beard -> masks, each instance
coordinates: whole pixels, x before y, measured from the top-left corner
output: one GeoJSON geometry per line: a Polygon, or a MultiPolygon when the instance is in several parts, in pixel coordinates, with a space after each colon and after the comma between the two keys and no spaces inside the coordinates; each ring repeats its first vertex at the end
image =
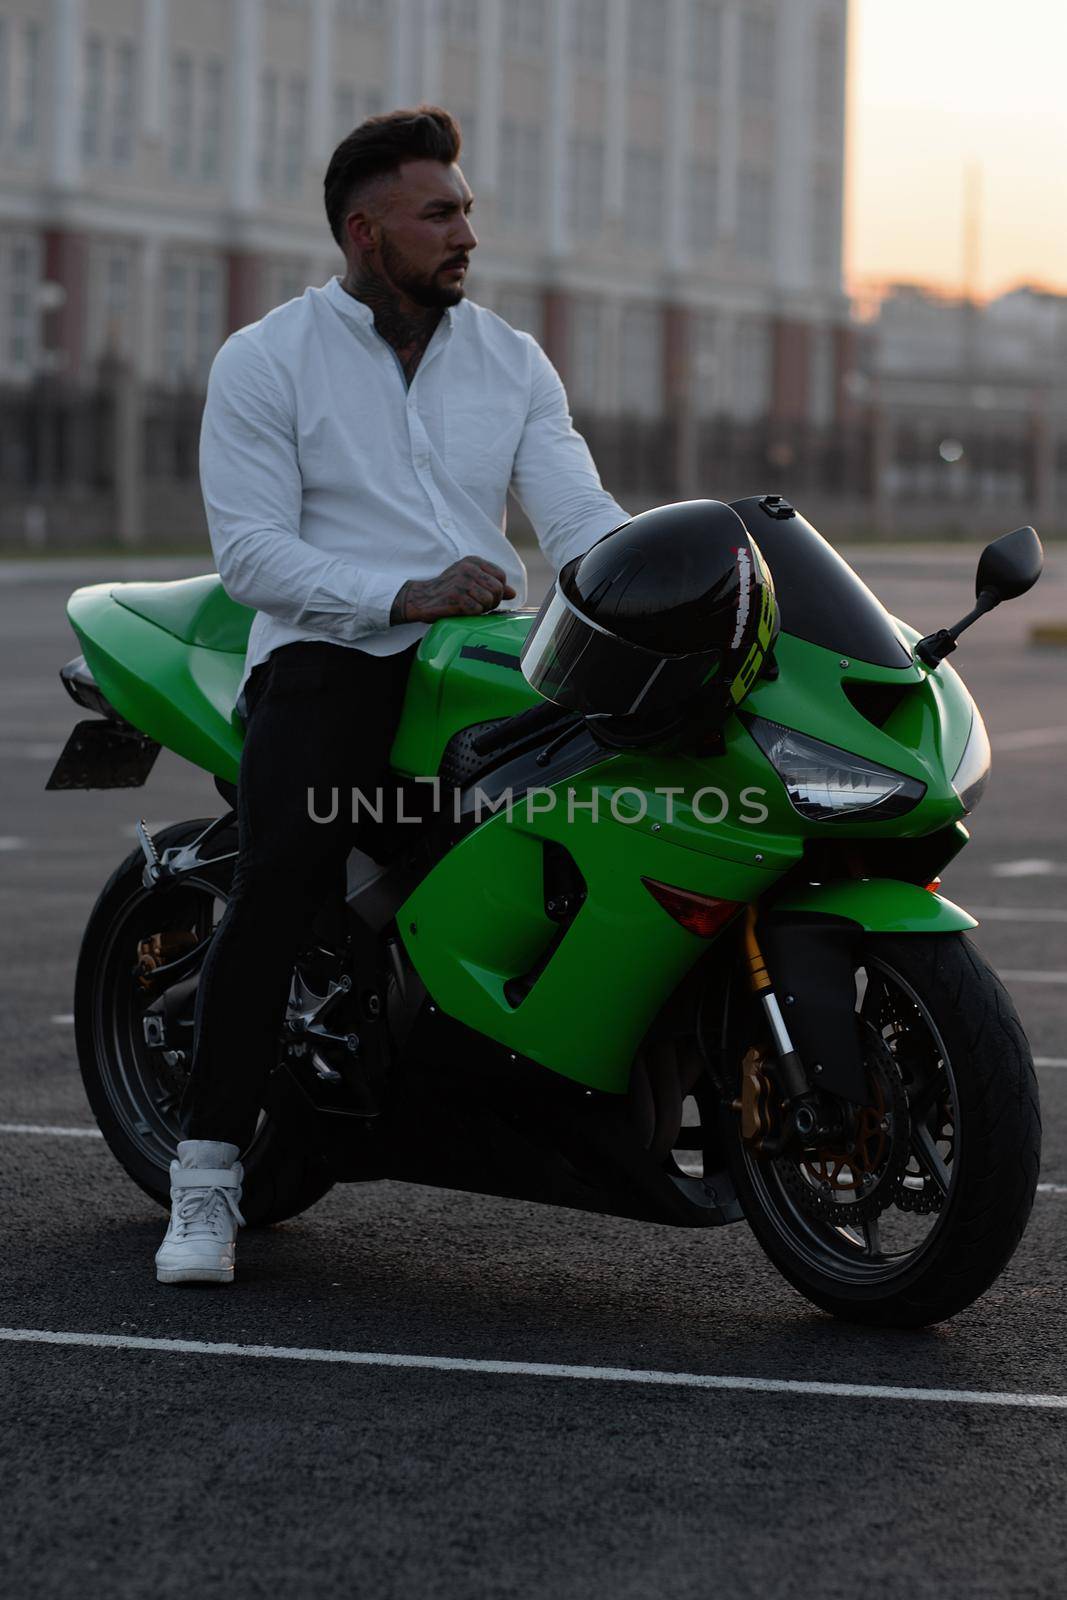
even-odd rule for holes
{"type": "Polygon", "coordinates": [[[466,296],[463,285],[447,286],[440,282],[436,273],[428,274],[418,271],[393,243],[384,231],[379,246],[381,264],[395,288],[416,304],[423,307],[440,309],[456,305],[466,296]]]}

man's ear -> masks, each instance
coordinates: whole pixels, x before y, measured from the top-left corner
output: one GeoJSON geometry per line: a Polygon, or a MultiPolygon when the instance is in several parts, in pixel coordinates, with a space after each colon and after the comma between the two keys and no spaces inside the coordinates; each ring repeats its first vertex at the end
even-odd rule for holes
{"type": "Polygon", "coordinates": [[[362,209],[348,213],[344,220],[344,235],[351,246],[361,255],[372,253],[378,248],[380,230],[378,222],[362,209]]]}

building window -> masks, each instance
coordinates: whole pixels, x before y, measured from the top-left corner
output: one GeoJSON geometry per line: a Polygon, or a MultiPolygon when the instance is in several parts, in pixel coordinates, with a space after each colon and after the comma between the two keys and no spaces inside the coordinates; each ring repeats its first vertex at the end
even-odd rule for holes
{"type": "Polygon", "coordinates": [[[307,84],[303,76],[293,75],[288,79],[286,99],[286,123],[284,137],[284,185],[288,191],[297,191],[302,186],[306,162],[306,148],[307,84]]]}
{"type": "Polygon", "coordinates": [[[579,299],[572,302],[570,322],[568,391],[570,400],[575,409],[598,410],[600,402],[603,347],[602,306],[596,301],[579,299]]]}
{"type": "Polygon", "coordinates": [[[543,329],[542,299],[536,292],[519,288],[504,288],[497,293],[495,310],[502,318],[514,328],[528,333],[540,341],[543,329]]]}
{"type": "Polygon", "coordinates": [[[743,12],[741,34],[740,88],[742,100],[758,100],[774,93],[775,71],[775,33],[774,18],[770,13],[756,12],[743,12]]]}
{"type": "Polygon", "coordinates": [[[704,94],[713,95],[718,92],[721,78],[723,4],[719,0],[692,0],[689,61],[691,78],[704,94]]]}
{"type": "Polygon", "coordinates": [[[136,108],[136,47],[131,41],[122,41],[116,47],[113,60],[112,103],[111,114],[111,160],[118,166],[129,164],[133,158],[136,108]]]}
{"type": "Polygon", "coordinates": [[[840,267],[839,250],[841,199],[836,173],[831,169],[823,167],[817,170],[813,181],[811,218],[812,266],[816,275],[824,281],[838,274],[840,267]]]}
{"type": "Polygon", "coordinates": [[[272,187],[276,181],[277,171],[278,133],[278,75],[270,68],[261,73],[258,125],[259,151],[259,178],[264,187],[272,187]]]}
{"type": "Polygon", "coordinates": [[[765,416],[769,409],[771,386],[771,340],[769,324],[764,320],[740,319],[735,328],[731,410],[739,421],[752,421],[765,416]]]}
{"type": "Polygon", "coordinates": [[[382,93],[377,89],[358,86],[350,82],[340,82],[335,85],[333,106],[334,114],[334,135],[338,143],[369,117],[381,114],[384,104],[382,93]]]}
{"type": "Polygon", "coordinates": [[[503,0],[503,34],[506,50],[519,55],[539,55],[543,53],[546,33],[545,0],[503,0]]]}
{"type": "Polygon", "coordinates": [[[9,65],[9,23],[6,17],[0,15],[0,144],[6,143],[9,130],[10,106],[9,65]]]}
{"type": "Polygon", "coordinates": [[[568,173],[568,226],[575,239],[595,237],[601,232],[603,220],[605,152],[603,139],[580,135],[570,139],[568,173]]]}
{"type": "Polygon", "coordinates": [[[38,319],[36,293],[42,270],[41,252],[38,240],[29,236],[9,235],[0,240],[0,375],[8,379],[25,380],[33,375],[38,359],[38,319]]]}
{"type": "Polygon", "coordinates": [[[575,58],[582,66],[603,69],[607,50],[607,0],[572,0],[571,11],[571,49],[575,58]]]}
{"type": "Polygon", "coordinates": [[[218,263],[194,259],[168,261],[164,276],[163,335],[164,380],[174,386],[204,383],[223,334],[222,275],[218,263]]]}
{"type": "Polygon", "coordinates": [[[540,222],[543,173],[541,129],[534,124],[521,124],[505,118],[501,126],[498,208],[502,225],[514,230],[535,226],[540,222]]]}
{"type": "Polygon", "coordinates": [[[385,7],[385,0],[337,0],[337,15],[339,20],[356,24],[372,24],[379,25],[384,21],[385,7]]]}
{"type": "Polygon", "coordinates": [[[477,0],[440,0],[440,18],[442,30],[448,38],[464,43],[472,43],[477,39],[478,29],[478,7],[477,0]]]}
{"type": "Polygon", "coordinates": [[[307,286],[307,273],[304,267],[285,262],[277,262],[268,265],[266,273],[266,294],[268,308],[273,308],[301,296],[307,286]]]}
{"type": "Polygon", "coordinates": [[[225,72],[222,60],[213,57],[197,65],[185,54],[173,57],[171,75],[170,130],[171,170],[175,176],[204,183],[215,183],[220,179],[225,110],[225,72]]]}
{"type": "Polygon", "coordinates": [[[92,251],[89,266],[89,320],[86,353],[88,362],[97,362],[109,356],[129,357],[132,349],[131,320],[133,277],[133,251],[127,245],[96,246],[92,251]]]}
{"type": "Polygon", "coordinates": [[[692,162],[689,169],[688,194],[689,244],[692,251],[697,254],[705,254],[713,249],[717,238],[718,170],[716,164],[704,162],[692,162]]]}
{"type": "Polygon", "coordinates": [[[459,164],[468,184],[473,186],[477,179],[477,119],[475,111],[455,109],[452,113],[460,127],[461,137],[461,148],[459,156],[459,164]]]}
{"type": "Polygon", "coordinates": [[[646,244],[656,243],[661,236],[663,225],[663,158],[661,152],[632,147],[628,156],[628,196],[626,210],[627,220],[634,239],[646,244]]]}
{"type": "Polygon", "coordinates": [[[738,198],[737,248],[738,256],[753,261],[764,261],[769,259],[771,253],[773,180],[770,172],[761,169],[741,168],[738,198]]]}
{"type": "Polygon", "coordinates": [[[692,323],[692,347],[691,390],[693,409],[698,416],[706,418],[720,414],[724,409],[722,401],[723,381],[720,365],[719,339],[720,335],[720,319],[715,313],[704,312],[694,315],[692,323]]]}
{"type": "Polygon", "coordinates": [[[838,18],[825,13],[819,19],[815,32],[815,100],[816,138],[824,145],[839,145],[842,137],[842,90],[845,72],[843,57],[843,34],[838,18]]]}
{"type": "Polygon", "coordinates": [[[83,84],[82,153],[87,164],[93,164],[100,159],[102,151],[105,84],[105,55],[103,39],[96,35],[90,35],[86,37],[83,84]]]}
{"type": "Polygon", "coordinates": [[[187,269],[183,263],[169,263],[166,269],[164,281],[163,330],[164,341],[163,360],[164,380],[175,386],[189,381],[191,375],[188,369],[186,331],[187,269]]]}
{"type": "Polygon", "coordinates": [[[81,147],[84,160],[90,165],[107,160],[114,166],[128,165],[133,158],[136,114],[136,46],[130,41],[123,41],[116,45],[111,57],[110,74],[108,70],[108,53],[103,38],[91,33],[85,40],[82,89],[81,147]]]}
{"type": "Polygon", "coordinates": [[[629,66],[634,75],[659,78],[663,76],[665,68],[665,51],[668,23],[665,0],[630,0],[629,15],[629,66]]]}
{"type": "Polygon", "coordinates": [[[204,63],[202,82],[202,101],[199,118],[200,138],[200,154],[199,167],[201,180],[208,183],[218,181],[220,174],[223,122],[224,88],[224,67],[221,60],[213,58],[204,63]]]}
{"type": "Polygon", "coordinates": [[[659,307],[630,304],[623,309],[620,334],[620,409],[625,413],[659,418],[663,410],[663,363],[662,318],[659,307]]]}
{"type": "Polygon", "coordinates": [[[359,124],[363,119],[357,111],[357,88],[351,83],[338,83],[334,85],[333,110],[334,139],[338,143],[348,136],[359,124]]]}
{"type": "Polygon", "coordinates": [[[206,382],[211,363],[223,337],[222,315],[221,272],[216,263],[201,263],[196,270],[194,318],[193,369],[197,381],[206,382]]]}
{"type": "Polygon", "coordinates": [[[827,426],[833,421],[835,406],[835,368],[833,330],[826,327],[811,327],[810,334],[809,385],[808,405],[810,421],[819,426],[827,426]]]}
{"type": "Polygon", "coordinates": [[[192,168],[193,107],[193,61],[188,55],[181,54],[173,57],[171,65],[170,90],[170,168],[174,177],[189,178],[192,168]]]}
{"type": "Polygon", "coordinates": [[[17,37],[18,47],[14,130],[16,146],[23,149],[33,148],[38,144],[40,136],[40,106],[43,46],[43,32],[40,24],[33,21],[24,21],[17,37]]]}

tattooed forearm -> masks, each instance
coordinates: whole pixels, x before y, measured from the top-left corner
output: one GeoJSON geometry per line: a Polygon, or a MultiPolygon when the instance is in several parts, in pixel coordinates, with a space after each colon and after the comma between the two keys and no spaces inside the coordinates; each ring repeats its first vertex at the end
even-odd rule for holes
{"type": "Polygon", "coordinates": [[[501,568],[480,557],[468,556],[454,563],[437,577],[427,580],[410,580],[404,584],[393,602],[390,621],[429,621],[448,616],[475,615],[494,609],[502,598],[513,598],[516,592],[501,568]]]}

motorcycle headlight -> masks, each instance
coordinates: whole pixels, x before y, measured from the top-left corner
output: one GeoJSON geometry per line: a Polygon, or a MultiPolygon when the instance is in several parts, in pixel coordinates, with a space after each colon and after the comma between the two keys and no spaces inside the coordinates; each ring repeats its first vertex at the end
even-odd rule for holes
{"type": "Polygon", "coordinates": [[[748,718],[749,731],[781,779],[793,808],[809,821],[850,821],[860,817],[882,821],[899,817],[914,808],[926,793],[925,783],[760,717],[748,718]]]}
{"type": "Polygon", "coordinates": [[[978,709],[974,706],[969,736],[962,756],[953,778],[953,786],[967,813],[972,811],[981,798],[988,780],[991,764],[991,750],[984,722],[978,709]]]}

